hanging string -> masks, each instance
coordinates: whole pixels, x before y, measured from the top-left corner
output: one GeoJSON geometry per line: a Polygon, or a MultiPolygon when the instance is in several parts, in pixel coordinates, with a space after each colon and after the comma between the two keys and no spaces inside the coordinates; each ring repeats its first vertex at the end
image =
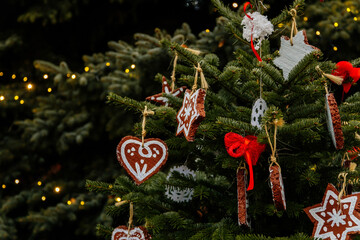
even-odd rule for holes
{"type": "Polygon", "coordinates": [[[146,124],[146,117],[149,115],[154,115],[154,112],[150,110],[148,112],[147,107],[146,105],[145,108],[143,112],[142,130],[142,147],[144,147],[144,142],[146,134],[145,126],[146,124]]]}
{"type": "Polygon", "coordinates": [[[192,87],[192,89],[191,96],[197,89],[197,84],[199,72],[200,74],[201,84],[201,88],[205,89],[206,91],[208,88],[208,84],[206,80],[202,69],[200,63],[198,63],[197,67],[195,66],[193,67],[197,70],[196,71],[194,79],[194,83],[192,87]]]}
{"type": "Polygon", "coordinates": [[[346,177],[348,174],[349,173],[341,172],[338,176],[338,178],[341,182],[341,177],[343,180],[342,188],[338,196],[338,203],[340,211],[342,211],[341,200],[342,197],[345,196],[346,196],[345,187],[346,189],[346,177]]]}
{"type": "Polygon", "coordinates": [[[278,165],[279,169],[280,173],[281,172],[281,168],[279,164],[278,164],[275,156],[276,154],[276,145],[277,127],[279,127],[275,124],[274,128],[273,145],[272,143],[269,132],[267,126],[267,124],[264,125],[265,130],[268,140],[272,153],[272,155],[270,157],[270,162],[271,160],[270,167],[274,164],[278,165]]]}
{"type": "Polygon", "coordinates": [[[130,231],[133,224],[133,202],[130,202],[129,218],[128,227],[128,232],[127,237],[128,239],[130,235],[130,231]]]}
{"type": "Polygon", "coordinates": [[[290,12],[289,12],[292,17],[292,25],[291,29],[290,40],[291,46],[293,46],[293,36],[295,36],[298,32],[296,24],[296,20],[297,12],[295,9],[291,9],[290,12]]]}
{"type": "Polygon", "coordinates": [[[318,64],[315,68],[321,75],[329,79],[333,82],[338,85],[341,85],[344,79],[342,77],[338,76],[337,76],[330,74],[325,73],[322,69],[321,70],[318,64]]]}
{"type": "Polygon", "coordinates": [[[178,54],[175,50],[175,56],[173,64],[173,69],[171,77],[172,82],[171,85],[171,90],[172,88],[171,92],[173,92],[175,88],[175,72],[178,58],[178,54]]]}

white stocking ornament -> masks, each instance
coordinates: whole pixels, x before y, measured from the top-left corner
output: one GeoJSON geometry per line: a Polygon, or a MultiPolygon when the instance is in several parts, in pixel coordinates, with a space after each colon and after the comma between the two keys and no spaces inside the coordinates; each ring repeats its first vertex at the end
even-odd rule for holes
{"type": "Polygon", "coordinates": [[[252,108],[251,121],[251,125],[256,127],[259,129],[261,129],[261,119],[264,115],[265,112],[268,108],[266,103],[264,99],[260,98],[258,99],[257,99],[252,108]]]}

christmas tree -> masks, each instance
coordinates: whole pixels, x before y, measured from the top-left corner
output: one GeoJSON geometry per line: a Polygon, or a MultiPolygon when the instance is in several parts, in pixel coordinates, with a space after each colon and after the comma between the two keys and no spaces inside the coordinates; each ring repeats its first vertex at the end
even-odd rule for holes
{"type": "MultiPolygon", "coordinates": [[[[337,185],[339,191],[328,188],[336,194],[336,202],[346,210],[340,211],[333,209],[335,215],[339,213],[339,221],[334,217],[326,220],[334,229],[322,228],[316,233],[319,224],[315,224],[314,237],[332,236],[346,240],[359,232],[358,215],[354,208],[360,196],[351,193],[350,187],[356,188],[358,174],[352,158],[356,157],[353,148],[359,145],[358,129],[359,125],[358,107],[360,95],[345,96],[336,102],[331,92],[334,83],[343,84],[343,89],[357,81],[359,58],[343,64],[323,59],[322,51],[308,43],[305,31],[297,30],[296,17],[304,8],[304,1],[296,0],[286,9],[269,21],[263,15],[267,9],[260,0],[246,3],[242,14],[235,13],[219,1],[213,0],[214,5],[222,16],[221,21],[235,41],[232,57],[223,53],[221,47],[230,38],[215,38],[218,48],[212,49],[203,45],[204,41],[185,41],[186,46],[175,39],[162,38],[160,44],[174,58],[173,71],[160,72],[155,78],[164,80],[162,94],[149,93],[148,101],[133,99],[115,92],[108,94],[108,101],[112,104],[131,111],[142,117],[142,121],[135,124],[131,136],[123,137],[118,145],[116,154],[119,162],[123,167],[114,183],[88,180],[86,185],[89,190],[111,196],[119,201],[110,202],[105,211],[114,218],[113,226],[99,225],[97,230],[108,239],[119,239],[137,235],[137,239],[149,239],[148,233],[155,239],[273,239],[309,239],[313,228],[308,207],[321,202],[328,182],[337,185]],[[285,32],[277,25],[291,21],[292,26],[289,32],[285,32]],[[181,86],[188,87],[182,99],[175,92],[181,86]],[[356,218],[343,223],[343,219],[349,216],[356,218]],[[289,37],[282,37],[279,45],[280,33],[289,37]],[[344,204],[351,201],[351,206],[344,204]]],[[[214,32],[208,31],[203,33],[211,36],[214,32]]],[[[327,204],[328,198],[324,198],[322,204],[327,204]]]]}

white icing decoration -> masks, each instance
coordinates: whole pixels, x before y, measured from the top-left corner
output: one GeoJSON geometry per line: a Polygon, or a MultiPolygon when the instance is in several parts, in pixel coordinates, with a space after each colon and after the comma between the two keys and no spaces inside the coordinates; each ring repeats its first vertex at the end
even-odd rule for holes
{"type": "MultiPolygon", "coordinates": [[[[154,140],[148,141],[144,143],[144,149],[142,146],[142,142],[134,139],[129,139],[125,141],[124,141],[121,147],[120,153],[117,150],[117,154],[120,154],[122,159],[127,168],[133,175],[139,181],[141,181],[154,172],[162,163],[165,159],[167,151],[166,147],[162,142],[154,140]],[[144,158],[151,158],[152,156],[152,152],[149,146],[154,144],[158,146],[162,151],[162,155],[158,162],[154,165],[151,169],[147,170],[147,164],[144,164],[142,170],[140,166],[136,161],[135,166],[136,170],[134,169],[133,168],[126,157],[125,151],[126,145],[133,143],[139,145],[138,152],[139,155],[144,158]],[[145,150],[146,154],[143,153],[143,150],[145,150]]],[[[135,152],[135,149],[133,146],[132,150],[134,149],[135,152]]]]}
{"type": "Polygon", "coordinates": [[[142,229],[138,227],[134,227],[136,228],[131,229],[129,233],[130,236],[136,233],[137,237],[128,237],[128,230],[126,229],[119,228],[115,228],[112,234],[111,240],[145,240],[145,235],[142,229]],[[123,237],[117,238],[115,239],[116,232],[117,233],[123,233],[124,235],[123,237]]]}
{"type": "MultiPolygon", "coordinates": [[[[176,202],[187,202],[191,200],[193,195],[193,189],[191,188],[185,188],[181,189],[177,187],[171,186],[166,186],[166,189],[165,196],[170,199],[176,202]]],[[[188,177],[189,176],[196,177],[195,172],[191,170],[184,165],[180,166],[179,166],[171,168],[169,173],[167,177],[167,181],[169,179],[174,171],[176,171],[188,177]]]]}
{"type": "Polygon", "coordinates": [[[324,225],[325,221],[321,216],[324,211],[332,217],[327,220],[332,222],[331,225],[338,225],[343,224],[343,215],[335,209],[337,206],[333,209],[332,213],[327,211],[330,209],[326,209],[329,202],[329,200],[337,199],[338,195],[333,191],[329,189],[326,193],[325,198],[321,206],[310,209],[309,212],[314,219],[318,222],[317,227],[314,232],[314,238],[328,239],[335,240],[345,240],[348,232],[360,231],[360,220],[354,216],[353,212],[356,211],[355,207],[359,197],[355,195],[351,195],[341,200],[341,204],[349,203],[349,209],[348,214],[353,223],[355,223],[355,227],[349,224],[349,227],[345,227],[345,229],[340,236],[336,237],[332,231],[328,232],[324,225]],[[320,234],[322,228],[325,233],[320,234]]]}
{"type": "Polygon", "coordinates": [[[305,40],[303,30],[297,33],[293,39],[293,43],[292,47],[289,39],[287,40],[283,37],[281,37],[281,44],[280,48],[279,53],[280,56],[274,59],[273,63],[281,69],[283,70],[283,76],[285,80],[287,80],[289,74],[294,67],[308,54],[315,50],[313,47],[305,43],[304,40],[305,40]]]}
{"type": "Polygon", "coordinates": [[[256,127],[259,129],[261,129],[261,119],[264,115],[264,114],[268,107],[264,99],[260,98],[258,99],[257,99],[252,108],[251,119],[251,125],[256,127]]]}
{"type": "Polygon", "coordinates": [[[334,204],[334,200],[332,199],[328,202],[332,205],[334,204]]]}

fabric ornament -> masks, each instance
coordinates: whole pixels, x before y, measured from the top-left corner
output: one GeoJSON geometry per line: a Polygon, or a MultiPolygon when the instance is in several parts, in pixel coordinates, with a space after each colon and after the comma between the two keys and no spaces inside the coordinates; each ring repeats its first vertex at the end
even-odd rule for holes
{"type": "Polygon", "coordinates": [[[247,191],[252,190],[254,187],[253,166],[255,166],[260,155],[264,151],[266,146],[265,144],[261,144],[257,142],[257,137],[251,135],[243,137],[240,135],[232,132],[225,134],[224,140],[225,146],[227,151],[229,155],[235,158],[238,158],[244,155],[245,160],[249,167],[249,171],[250,175],[249,184],[247,191]]]}
{"type": "Polygon", "coordinates": [[[169,106],[169,103],[168,98],[164,97],[163,94],[164,93],[173,95],[175,97],[180,97],[180,96],[184,91],[186,88],[187,87],[183,86],[177,89],[173,90],[171,86],[169,84],[165,76],[163,76],[162,81],[162,93],[157,94],[147,97],[146,100],[153,101],[159,103],[160,105],[169,106]]]}
{"type": "Polygon", "coordinates": [[[247,193],[246,188],[247,182],[246,169],[244,168],[238,168],[237,173],[237,188],[238,208],[238,224],[240,225],[244,225],[248,227],[250,227],[250,223],[249,218],[247,211],[249,204],[247,198],[247,193]]]}
{"type": "Polygon", "coordinates": [[[283,76],[285,80],[289,80],[288,79],[289,74],[294,67],[308,54],[315,50],[320,50],[313,46],[309,45],[306,34],[305,30],[301,30],[295,35],[293,39],[293,44],[291,44],[289,37],[283,36],[281,38],[280,48],[279,53],[279,57],[275,58],[273,62],[278,67],[283,70],[283,76]]]}
{"type": "Polygon", "coordinates": [[[251,119],[251,125],[256,127],[259,129],[261,129],[261,120],[264,115],[265,112],[268,108],[266,103],[264,99],[260,98],[258,99],[257,99],[252,108],[251,119]]]}
{"type": "Polygon", "coordinates": [[[342,197],[332,184],[328,184],[321,203],[305,208],[304,210],[307,215],[314,224],[312,236],[315,238],[320,238],[324,240],[350,240],[354,235],[358,235],[360,232],[360,216],[357,204],[360,199],[360,193],[349,195],[342,197]]]}
{"type": "MultiPolygon", "coordinates": [[[[170,199],[174,201],[179,203],[182,202],[188,202],[192,199],[194,190],[192,189],[194,188],[181,188],[167,185],[166,188],[165,196],[170,199]]],[[[194,179],[196,176],[195,172],[191,170],[184,165],[180,166],[176,166],[171,168],[167,177],[167,181],[171,177],[172,173],[176,171],[185,176],[188,177],[192,176],[194,179]]]]}
{"type": "Polygon", "coordinates": [[[146,228],[141,226],[132,228],[129,230],[127,226],[123,225],[124,226],[119,226],[113,230],[111,240],[149,240],[153,238],[148,233],[146,228]]]}
{"type": "Polygon", "coordinates": [[[344,145],[344,139],[342,130],[341,125],[341,120],[337,104],[334,96],[332,93],[328,93],[327,92],[325,101],[326,107],[326,116],[327,126],[333,143],[336,149],[342,149],[344,145]]]}
{"type": "Polygon", "coordinates": [[[249,4],[252,9],[252,5],[249,3],[251,2],[246,2],[244,6],[244,10],[246,17],[244,17],[241,23],[242,26],[243,24],[243,38],[250,42],[251,42],[251,46],[254,53],[259,61],[262,61],[256,50],[260,49],[261,42],[274,31],[274,28],[270,21],[268,20],[266,16],[261,15],[259,12],[247,13],[246,14],[246,9],[249,4]],[[254,46],[254,42],[255,40],[255,44],[254,46]]]}
{"type": "Polygon", "coordinates": [[[333,82],[338,84],[339,85],[343,84],[343,93],[348,93],[352,85],[353,85],[359,80],[360,76],[360,68],[354,68],[350,62],[345,61],[341,61],[336,64],[336,69],[332,70],[332,75],[340,77],[343,80],[339,82],[333,82]]]}

